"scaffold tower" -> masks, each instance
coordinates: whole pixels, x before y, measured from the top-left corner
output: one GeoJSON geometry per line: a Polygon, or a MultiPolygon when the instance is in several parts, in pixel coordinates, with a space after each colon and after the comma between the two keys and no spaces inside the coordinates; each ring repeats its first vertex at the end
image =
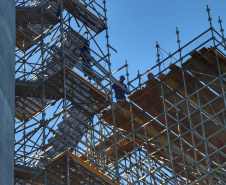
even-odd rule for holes
{"type": "Polygon", "coordinates": [[[226,42],[220,17],[220,33],[213,28],[209,7],[207,10],[210,27],[184,46],[181,47],[179,29],[176,29],[178,48],[175,52],[160,60],[160,52],[164,51],[157,42],[156,46],[157,52],[156,64],[130,81],[127,61],[117,70],[113,72],[111,68],[110,52],[116,52],[109,42],[106,1],[76,0],[15,0],[16,10],[15,90],[15,159],[14,180],[16,185],[25,184],[49,185],[66,184],[70,185],[131,184],[147,185],[168,184],[217,184],[222,185],[226,183],[226,138],[225,107],[226,42]],[[128,97],[115,103],[112,90],[113,82],[125,91],[128,97]],[[122,70],[126,72],[128,89],[122,86],[115,77],[115,73],[122,70]],[[154,77],[150,79],[146,77],[149,72],[155,73],[154,77]],[[83,52],[84,47],[87,51],[83,52]]]}

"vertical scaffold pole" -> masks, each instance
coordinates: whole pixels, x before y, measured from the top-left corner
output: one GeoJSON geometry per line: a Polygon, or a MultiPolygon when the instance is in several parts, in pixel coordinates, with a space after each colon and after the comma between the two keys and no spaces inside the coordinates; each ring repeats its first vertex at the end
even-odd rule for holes
{"type": "MultiPolygon", "coordinates": [[[[197,91],[198,107],[200,115],[200,119],[201,123],[203,123],[203,115],[202,111],[201,107],[200,109],[201,105],[199,94],[198,87],[199,89],[198,85],[198,81],[195,82],[197,91]]],[[[208,156],[208,149],[207,145],[208,145],[206,138],[205,129],[204,125],[205,124],[201,124],[202,129],[202,133],[204,142],[205,150],[205,155],[208,156]]],[[[206,158],[206,162],[209,167],[210,161],[209,163],[209,158],[206,158]]],[[[200,169],[197,169],[198,171],[198,175],[201,175],[200,171],[199,170],[200,169]]],[[[199,182],[200,184],[200,181],[198,178],[199,182]]]]}
{"type": "Polygon", "coordinates": [[[141,76],[139,72],[139,71],[138,69],[138,74],[137,74],[139,82],[138,85],[140,88],[141,90],[141,76]]]}
{"type": "MultiPolygon", "coordinates": [[[[207,8],[206,10],[208,14],[208,20],[210,24],[210,28],[212,36],[213,44],[214,44],[214,48],[217,64],[218,71],[219,75],[220,84],[222,89],[222,94],[221,96],[223,97],[224,107],[226,106],[225,92],[224,87],[223,81],[223,77],[221,73],[220,64],[218,57],[218,54],[216,50],[217,48],[215,40],[214,29],[212,25],[212,19],[210,15],[210,10],[207,4],[207,8]]],[[[213,180],[211,174],[209,177],[210,179],[210,183],[213,184],[213,180]]],[[[209,168],[210,172],[209,171],[210,175],[212,170],[210,169],[211,167],[209,164],[209,168]]],[[[223,30],[221,26],[221,30],[223,34],[223,30]]]]}
{"type": "MultiPolygon", "coordinates": [[[[167,120],[165,101],[165,97],[164,92],[163,83],[161,80],[160,85],[161,83],[161,88],[162,100],[164,113],[165,123],[167,134],[168,145],[169,149],[170,161],[172,170],[173,180],[174,185],[176,185],[176,179],[175,175],[176,176],[174,164],[173,157],[172,147],[171,145],[170,132],[167,120]]],[[[159,65],[159,73],[161,74],[160,60],[159,56],[160,58],[159,47],[158,42],[156,42],[157,54],[157,62],[159,65]]]]}
{"type": "Polygon", "coordinates": [[[220,19],[220,15],[219,18],[218,22],[220,25],[220,31],[222,35],[222,41],[224,44],[224,50],[226,50],[226,44],[224,34],[224,30],[222,26],[222,20],[220,19]]]}
{"type": "Polygon", "coordinates": [[[70,177],[69,172],[70,174],[69,167],[69,153],[68,147],[69,149],[68,143],[68,133],[67,116],[67,110],[66,99],[67,101],[66,92],[66,65],[64,53],[64,40],[63,42],[64,37],[64,33],[63,12],[64,9],[63,4],[63,0],[60,0],[60,39],[61,47],[60,47],[62,55],[61,64],[63,72],[63,117],[64,133],[66,138],[64,138],[66,142],[66,151],[65,149],[67,156],[66,174],[67,180],[67,184],[70,185],[70,177]],[[65,134],[66,132],[67,134],[65,134]]]}
{"type": "Polygon", "coordinates": [[[160,56],[160,48],[157,40],[156,42],[157,56],[157,61],[156,61],[159,67],[159,72],[161,75],[161,69],[160,56]]]}
{"type": "Polygon", "coordinates": [[[104,18],[106,26],[106,35],[107,43],[106,48],[107,46],[107,56],[109,72],[108,75],[110,81],[110,85],[111,99],[112,100],[111,103],[112,113],[113,121],[114,129],[113,127],[114,139],[114,144],[115,160],[115,166],[116,172],[115,183],[116,181],[119,185],[120,180],[119,175],[119,170],[118,159],[117,142],[117,134],[115,118],[114,107],[113,97],[112,86],[113,84],[111,76],[111,70],[110,53],[109,37],[108,33],[107,16],[106,11],[107,13],[106,4],[106,0],[103,0],[104,7],[103,12],[104,10],[104,18]]]}
{"type": "Polygon", "coordinates": [[[208,14],[208,20],[210,24],[210,31],[211,29],[212,38],[214,46],[215,53],[216,57],[217,65],[219,76],[221,86],[222,90],[222,94],[224,103],[224,106],[226,106],[226,102],[224,88],[223,81],[222,77],[223,78],[221,73],[219,60],[218,58],[218,54],[216,50],[216,45],[214,31],[212,24],[212,19],[210,15],[210,10],[207,4],[207,8],[206,10],[208,14]]]}
{"type": "Polygon", "coordinates": [[[180,58],[179,59],[181,67],[183,82],[185,95],[185,99],[186,103],[188,116],[189,124],[191,132],[192,142],[192,146],[195,158],[196,165],[197,171],[199,171],[197,162],[197,158],[196,151],[194,145],[195,147],[194,138],[193,127],[190,115],[189,103],[190,105],[187,93],[186,83],[185,78],[185,74],[184,76],[185,71],[182,65],[183,60],[182,55],[180,43],[181,41],[179,37],[179,31],[177,27],[176,26],[176,31],[177,39],[179,55],[180,58]]]}
{"type": "MultiPolygon", "coordinates": [[[[26,165],[26,160],[25,162],[26,158],[26,136],[25,138],[26,132],[26,123],[25,116],[25,112],[23,112],[23,139],[24,137],[23,142],[23,153],[24,151],[23,158],[23,164],[25,168],[26,165]]],[[[26,80],[25,73],[26,70],[25,65],[25,61],[26,63],[25,58],[25,51],[23,51],[23,58],[24,56],[23,61],[23,76],[24,74],[23,80],[26,80]]],[[[23,110],[25,110],[25,102],[23,102],[23,110]]],[[[25,42],[25,39],[24,40],[25,42]]]]}
{"type": "MultiPolygon", "coordinates": [[[[45,67],[44,54],[44,35],[43,37],[44,31],[44,27],[43,27],[44,22],[43,18],[44,14],[43,9],[44,3],[43,5],[43,0],[41,0],[41,59],[42,81],[42,120],[41,120],[43,136],[43,145],[42,143],[43,148],[44,162],[44,166],[45,166],[47,161],[46,160],[46,140],[45,142],[46,137],[46,133],[45,118],[45,85],[45,80],[44,71],[45,67]]],[[[45,168],[44,170],[44,184],[46,185],[47,183],[47,173],[45,168]]]]}
{"type": "MultiPolygon", "coordinates": [[[[136,145],[135,130],[134,126],[133,111],[132,106],[132,102],[130,99],[130,114],[131,118],[132,132],[133,141],[134,149],[135,161],[136,177],[137,178],[136,181],[139,179],[139,171],[138,166],[139,168],[138,159],[137,153],[138,151],[136,145]]],[[[126,61],[126,72],[127,80],[128,90],[130,91],[129,77],[128,66],[127,59],[126,61]]],[[[140,184],[140,182],[137,183],[140,184]]]]}
{"type": "MultiPolygon", "coordinates": [[[[179,117],[178,109],[179,108],[175,107],[176,113],[177,122],[178,134],[180,142],[181,149],[183,162],[183,168],[185,172],[185,181],[187,185],[188,183],[188,179],[186,165],[184,153],[184,145],[183,141],[184,141],[181,131],[181,126],[182,128],[181,123],[179,117]]],[[[175,99],[177,99],[176,94],[174,98],[175,100],[175,104],[177,104],[177,100],[175,99]]]]}
{"type": "MultiPolygon", "coordinates": [[[[226,50],[226,44],[225,40],[224,31],[222,24],[222,21],[219,16],[219,21],[218,21],[220,25],[221,30],[220,28],[220,30],[222,35],[222,40],[224,44],[224,50],[226,50]]],[[[226,127],[225,120],[225,115],[223,111],[223,115],[222,113],[224,122],[225,127],[226,127]]],[[[222,108],[223,110],[223,107],[222,108]]]]}
{"type": "MultiPolygon", "coordinates": [[[[25,116],[25,112],[23,112],[23,138],[24,136],[23,143],[23,150],[24,154],[22,155],[24,155],[23,160],[23,164],[25,168],[26,165],[26,155],[25,157],[26,153],[26,136],[25,138],[26,132],[26,123],[25,116]]],[[[23,36],[23,70],[22,68],[23,72],[23,80],[26,80],[26,67],[25,65],[26,61],[25,57],[26,51],[24,48],[25,48],[25,36],[23,36]]],[[[25,110],[25,102],[23,102],[23,110],[25,110]]]]}

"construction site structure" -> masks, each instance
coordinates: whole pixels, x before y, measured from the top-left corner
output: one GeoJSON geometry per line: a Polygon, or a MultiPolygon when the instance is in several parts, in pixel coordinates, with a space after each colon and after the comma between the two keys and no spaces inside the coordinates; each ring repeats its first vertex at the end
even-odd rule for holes
{"type": "Polygon", "coordinates": [[[160,60],[160,53],[164,50],[157,44],[157,64],[130,81],[127,62],[113,73],[111,69],[110,51],[116,51],[109,43],[106,2],[79,0],[16,0],[16,19],[15,106],[15,157],[14,178],[15,184],[97,184],[175,184],[226,184],[225,111],[225,68],[226,57],[225,53],[226,45],[221,20],[219,19],[221,29],[219,33],[213,28],[209,8],[207,8],[210,28],[185,45],[181,47],[178,28],[176,32],[178,45],[177,51],[160,60]],[[116,103],[113,100],[112,87],[113,83],[121,87],[129,97],[116,103]],[[126,72],[128,89],[124,88],[114,76],[117,71],[126,72]],[[90,41],[90,48],[85,57],[81,55],[81,49],[86,41],[90,41]],[[146,76],[151,71],[155,73],[155,77],[148,80],[146,76]],[[84,64],[84,59],[91,61],[91,68],[84,64]]]}

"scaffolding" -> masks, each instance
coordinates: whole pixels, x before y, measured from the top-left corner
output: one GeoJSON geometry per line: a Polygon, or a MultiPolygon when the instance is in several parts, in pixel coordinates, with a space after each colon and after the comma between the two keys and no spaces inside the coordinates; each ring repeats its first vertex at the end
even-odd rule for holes
{"type": "Polygon", "coordinates": [[[146,184],[226,184],[226,170],[225,101],[226,45],[220,17],[219,21],[221,28],[220,33],[213,28],[209,10],[207,6],[210,28],[185,45],[181,47],[178,28],[176,32],[178,45],[177,51],[160,60],[160,54],[163,50],[157,42],[157,64],[130,81],[127,62],[116,71],[126,70],[128,90],[121,86],[111,69],[110,51],[116,51],[109,43],[106,2],[79,0],[16,0],[16,56],[15,69],[16,73],[15,122],[15,184],[146,184]],[[128,94],[128,98],[114,104],[112,88],[114,82],[128,94]],[[85,66],[80,51],[87,39],[91,42],[90,53],[86,53],[86,57],[91,61],[92,68],[85,66]],[[155,77],[147,80],[146,75],[151,71],[155,73],[155,77]],[[104,44],[102,38],[106,39],[104,44]]]}

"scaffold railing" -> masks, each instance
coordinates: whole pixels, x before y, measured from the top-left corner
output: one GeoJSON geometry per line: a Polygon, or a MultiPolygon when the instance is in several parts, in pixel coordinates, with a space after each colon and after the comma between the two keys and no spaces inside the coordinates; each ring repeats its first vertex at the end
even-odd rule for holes
{"type": "Polygon", "coordinates": [[[172,53],[168,53],[164,59],[160,60],[160,53],[164,50],[156,43],[157,55],[156,64],[130,81],[127,63],[114,72],[111,71],[110,48],[109,39],[106,12],[106,1],[101,5],[99,1],[71,0],[36,0],[32,1],[16,0],[16,36],[15,67],[16,71],[15,146],[15,183],[20,184],[185,184],[226,184],[226,173],[225,100],[225,80],[226,68],[225,39],[223,33],[219,33],[213,28],[208,9],[210,28],[181,47],[178,28],[176,32],[178,45],[178,50],[172,53]],[[112,86],[114,82],[123,89],[129,97],[116,103],[113,100],[112,86]],[[128,90],[122,87],[114,76],[115,72],[126,68],[128,90]],[[87,40],[91,41],[90,54],[85,54],[91,63],[91,68],[85,66],[81,54],[81,49],[87,40]],[[150,72],[155,73],[154,78],[149,79],[145,76],[150,72]],[[107,44],[100,43],[99,38],[105,36],[107,44]],[[103,48],[107,46],[107,51],[103,48]]]}

